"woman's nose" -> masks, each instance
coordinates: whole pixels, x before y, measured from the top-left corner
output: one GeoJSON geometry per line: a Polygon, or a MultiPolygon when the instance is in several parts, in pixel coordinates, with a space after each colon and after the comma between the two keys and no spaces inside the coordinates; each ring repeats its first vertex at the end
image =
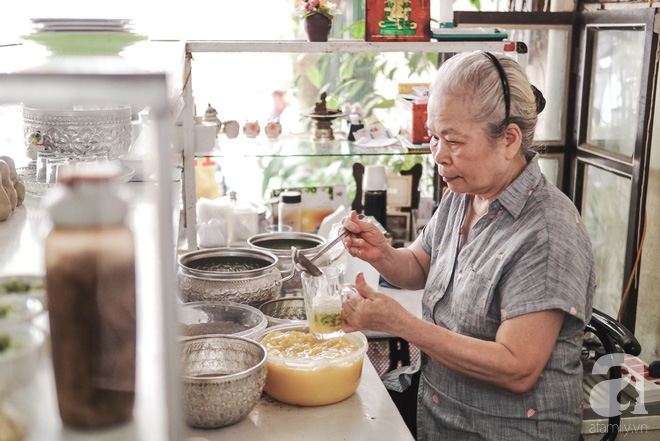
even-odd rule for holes
{"type": "Polygon", "coordinates": [[[442,147],[442,142],[438,140],[431,149],[433,156],[434,161],[440,165],[445,165],[448,161],[447,149],[442,147]]]}

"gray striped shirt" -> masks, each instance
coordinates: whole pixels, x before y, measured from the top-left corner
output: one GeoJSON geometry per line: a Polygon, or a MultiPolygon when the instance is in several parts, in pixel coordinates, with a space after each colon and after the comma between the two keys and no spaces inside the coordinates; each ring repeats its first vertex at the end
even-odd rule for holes
{"type": "Polygon", "coordinates": [[[541,377],[530,391],[519,394],[458,374],[423,354],[421,364],[422,373],[418,401],[418,440],[578,440],[582,411],[582,368],[580,357],[584,327],[590,318],[595,276],[592,250],[588,234],[573,203],[541,174],[537,156],[495,201],[490,202],[488,213],[478,220],[459,252],[460,234],[468,196],[447,191],[436,213],[422,233],[422,245],[432,259],[423,299],[423,318],[457,333],[493,342],[502,321],[524,314],[558,308],[566,313],[559,337],[541,377]]]}

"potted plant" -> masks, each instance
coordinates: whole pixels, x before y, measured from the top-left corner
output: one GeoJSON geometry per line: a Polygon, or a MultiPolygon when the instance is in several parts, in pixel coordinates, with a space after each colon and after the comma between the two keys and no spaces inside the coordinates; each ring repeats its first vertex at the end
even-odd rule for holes
{"type": "Polygon", "coordinates": [[[295,0],[296,15],[304,20],[304,26],[308,37],[308,41],[313,42],[319,41],[324,42],[328,40],[328,36],[332,25],[332,20],[337,11],[335,4],[326,0],[295,0]]]}

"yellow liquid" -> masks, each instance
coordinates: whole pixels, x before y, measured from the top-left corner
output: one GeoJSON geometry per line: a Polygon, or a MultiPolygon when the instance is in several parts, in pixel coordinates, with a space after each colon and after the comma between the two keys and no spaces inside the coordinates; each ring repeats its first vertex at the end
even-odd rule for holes
{"type": "Polygon", "coordinates": [[[314,312],[311,320],[309,321],[310,331],[316,334],[330,334],[341,330],[341,312],[332,313],[314,312]]]}
{"type": "MultiPolygon", "coordinates": [[[[359,385],[363,362],[362,358],[340,366],[327,366],[316,369],[288,367],[269,358],[268,365],[268,371],[264,391],[272,397],[286,403],[307,406],[314,406],[334,403],[347,398],[353,394],[359,385]]],[[[358,350],[358,346],[347,338],[343,337],[327,340],[318,339],[311,334],[294,331],[287,332],[273,332],[261,341],[270,354],[289,359],[307,359],[316,360],[339,357],[358,350]]]]}

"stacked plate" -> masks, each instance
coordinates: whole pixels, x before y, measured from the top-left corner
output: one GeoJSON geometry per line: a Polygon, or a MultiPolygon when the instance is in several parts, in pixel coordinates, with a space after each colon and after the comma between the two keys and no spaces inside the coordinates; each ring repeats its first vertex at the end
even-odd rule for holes
{"type": "Polygon", "coordinates": [[[133,32],[133,27],[132,20],[128,19],[97,19],[75,18],[32,18],[31,20],[33,31],[38,33],[45,32],[133,32]]]}
{"type": "Polygon", "coordinates": [[[33,41],[44,46],[51,51],[53,55],[80,56],[95,55],[114,56],[130,45],[147,38],[146,36],[135,33],[132,19],[115,19],[59,18],[31,18],[32,33],[21,37],[25,40],[33,41]]]}

